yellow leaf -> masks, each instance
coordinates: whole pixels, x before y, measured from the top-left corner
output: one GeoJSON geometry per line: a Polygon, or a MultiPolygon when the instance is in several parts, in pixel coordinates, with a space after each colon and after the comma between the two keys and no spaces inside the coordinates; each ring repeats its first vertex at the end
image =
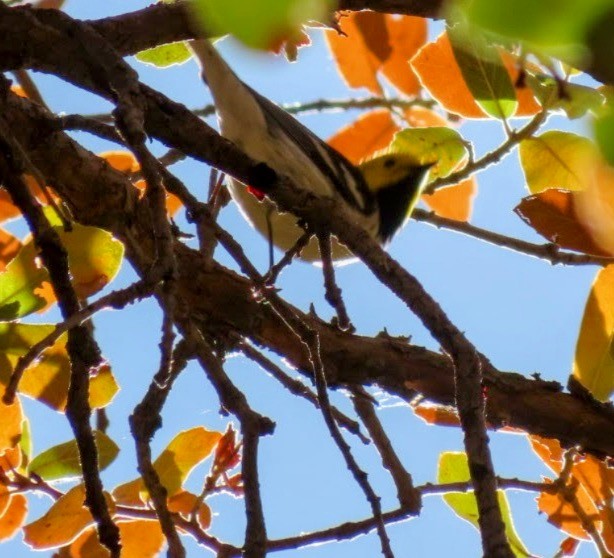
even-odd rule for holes
{"type": "Polygon", "coordinates": [[[590,291],[581,325],[577,343],[573,367],[573,375],[592,393],[594,397],[602,401],[607,400],[614,390],[614,346],[613,342],[614,326],[614,264],[599,271],[590,291]]]}
{"type": "MultiPolygon", "coordinates": [[[[151,558],[157,556],[161,549],[165,540],[158,521],[154,520],[137,520],[133,521],[118,521],[122,546],[121,558],[151,558]]],[[[80,535],[70,546],[68,556],[73,557],[102,558],[108,558],[109,552],[100,544],[95,528],[89,528],[80,535]]]]}
{"type": "Polygon", "coordinates": [[[221,436],[219,432],[209,431],[202,427],[196,427],[178,434],[155,461],[154,466],[162,483],[167,489],[169,497],[176,494],[180,489],[189,472],[212,452],[221,436]]]}
{"type": "MultiPolygon", "coordinates": [[[[72,542],[84,529],[93,523],[93,519],[88,509],[84,506],[85,496],[85,489],[82,484],[76,486],[58,499],[42,517],[24,527],[24,541],[33,548],[38,550],[43,549],[55,548],[72,542]]],[[[106,498],[112,513],[114,513],[112,499],[106,498]]]]}
{"type": "Polygon", "coordinates": [[[17,397],[12,405],[7,405],[1,401],[1,398],[4,393],[4,389],[0,386],[0,454],[7,450],[16,447],[21,438],[23,417],[21,403],[17,397]]]}
{"type": "Polygon", "coordinates": [[[520,143],[519,152],[521,163],[529,189],[534,195],[552,188],[576,191],[584,190],[589,186],[597,157],[596,147],[589,139],[572,133],[555,130],[551,130],[538,136],[525,139],[520,143]]]}

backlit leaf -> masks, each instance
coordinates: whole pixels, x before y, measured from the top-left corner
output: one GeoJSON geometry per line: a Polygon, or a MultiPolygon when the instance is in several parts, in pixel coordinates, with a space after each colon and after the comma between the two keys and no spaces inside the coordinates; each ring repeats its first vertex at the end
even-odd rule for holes
{"type": "Polygon", "coordinates": [[[167,489],[169,496],[176,494],[179,490],[192,469],[210,455],[222,435],[218,432],[209,431],[202,427],[196,427],[179,433],[153,463],[162,483],[167,489]]]}
{"type": "MultiPolygon", "coordinates": [[[[47,348],[25,372],[19,384],[19,392],[36,399],[56,410],[63,411],[65,407],[70,374],[70,363],[66,349],[66,335],[64,334],[51,347],[47,348]]],[[[43,324],[0,323],[0,382],[6,384],[20,356],[24,356],[31,347],[48,336],[54,329],[53,325],[43,324]]],[[[90,405],[95,408],[107,405],[119,389],[108,366],[103,364],[97,371],[91,371],[90,384],[90,405]]]]}
{"type": "MultiPolygon", "coordinates": [[[[170,443],[153,464],[162,484],[166,487],[169,498],[178,493],[191,470],[209,456],[215,448],[222,435],[218,432],[209,431],[202,427],[196,427],[179,433],[170,443]]],[[[117,487],[113,490],[113,496],[119,504],[144,507],[144,499],[146,491],[142,478],[138,478],[117,487]]]]}
{"type": "Polygon", "coordinates": [[[21,241],[3,229],[0,228],[0,272],[4,271],[8,263],[14,258],[21,248],[21,241]]]}
{"type": "MultiPolygon", "coordinates": [[[[454,54],[448,35],[444,32],[433,42],[426,44],[410,62],[419,77],[421,83],[446,110],[466,118],[486,118],[487,114],[479,105],[467,84],[454,54]]],[[[514,116],[529,116],[541,110],[530,88],[518,82],[519,71],[513,57],[504,51],[500,51],[499,55],[515,91],[515,96],[518,103],[514,116]]]]}
{"type": "Polygon", "coordinates": [[[473,206],[473,201],[477,191],[477,185],[475,177],[473,176],[455,185],[436,190],[434,194],[423,194],[423,201],[438,215],[459,221],[468,222],[471,218],[471,214],[473,206]]]}
{"type": "MultiPolygon", "coordinates": [[[[85,298],[100,290],[113,279],[120,267],[123,255],[123,245],[112,237],[110,233],[94,227],[87,227],[73,222],[73,231],[67,232],[61,227],[55,227],[60,239],[68,254],[69,265],[74,287],[79,297],[85,298]]],[[[9,321],[42,309],[55,298],[49,290],[43,289],[44,285],[49,283],[49,274],[40,262],[34,241],[31,237],[22,247],[0,276],[0,320],[9,321]]]]}
{"type": "Polygon", "coordinates": [[[447,127],[430,127],[428,128],[419,128],[405,129],[396,134],[390,147],[391,151],[404,153],[410,155],[422,163],[436,162],[430,172],[431,179],[448,176],[467,156],[467,148],[461,136],[457,131],[447,127]]]}
{"type": "MultiPolygon", "coordinates": [[[[165,541],[159,522],[152,520],[141,520],[125,521],[117,521],[122,545],[121,558],[151,558],[159,555],[165,541]]],[[[109,552],[100,544],[95,528],[87,528],[70,546],[67,557],[108,558],[109,552]]]]}
{"type": "Polygon", "coordinates": [[[582,117],[589,111],[596,112],[603,106],[604,100],[603,94],[599,91],[593,88],[582,85],[571,83],[566,83],[562,85],[549,76],[535,75],[527,73],[526,81],[531,88],[542,104],[546,103],[551,111],[557,110],[564,111],[570,119],[574,119],[582,117]]]}
{"type": "Polygon", "coordinates": [[[559,53],[564,52],[569,56],[582,52],[577,48],[583,41],[591,27],[611,5],[610,0],[563,0],[554,4],[547,2],[535,2],[531,0],[517,0],[512,3],[495,3],[488,0],[476,0],[468,4],[467,15],[478,25],[502,35],[527,41],[559,53]],[[565,51],[561,51],[563,47],[567,47],[565,51]]]}
{"type": "Polygon", "coordinates": [[[189,519],[193,510],[196,506],[196,516],[198,523],[202,529],[208,529],[211,524],[211,510],[208,505],[203,502],[198,502],[198,498],[192,493],[186,491],[182,491],[169,498],[168,505],[169,511],[173,512],[180,513],[187,519],[189,519]]]}
{"type": "Polygon", "coordinates": [[[536,194],[548,189],[553,188],[568,190],[583,190],[587,188],[592,177],[592,170],[595,166],[596,152],[594,144],[588,138],[571,133],[555,130],[551,130],[540,135],[522,140],[519,149],[520,160],[530,192],[536,194]]]}
{"type": "Polygon", "coordinates": [[[514,210],[525,222],[545,238],[561,247],[589,254],[605,256],[609,254],[595,243],[590,232],[577,215],[577,208],[578,196],[573,192],[551,189],[536,195],[523,198],[520,204],[514,210]]]}
{"type": "Polygon", "coordinates": [[[26,497],[21,494],[12,494],[4,511],[0,516],[0,542],[11,538],[19,532],[27,516],[28,505],[26,497]]]}
{"type": "Polygon", "coordinates": [[[301,0],[260,0],[256,2],[246,2],[242,0],[194,0],[190,5],[197,21],[201,24],[209,35],[218,36],[230,34],[246,44],[255,48],[268,49],[276,47],[283,41],[294,36],[300,32],[301,25],[311,20],[320,21],[327,21],[333,7],[332,0],[315,0],[308,2],[301,0]]]}
{"type": "Polygon", "coordinates": [[[353,163],[357,164],[371,156],[378,151],[388,147],[394,136],[400,129],[387,110],[376,110],[364,114],[350,124],[338,131],[335,135],[328,139],[327,143],[341,153],[353,163]]]}
{"type": "MultiPolygon", "coordinates": [[[[126,174],[131,174],[139,172],[140,166],[136,158],[131,152],[118,150],[102,152],[97,155],[104,159],[115,169],[126,174]]],[[[182,205],[178,197],[173,194],[166,192],[166,207],[170,216],[174,215],[182,205]]],[[[146,186],[145,180],[137,180],[132,185],[144,193],[146,186]]]]}
{"type": "Polygon", "coordinates": [[[454,56],[460,68],[464,80],[476,102],[490,116],[501,119],[507,119],[515,113],[517,106],[516,94],[509,75],[496,48],[480,33],[479,29],[459,23],[447,30],[454,56]]]}
{"type": "Polygon", "coordinates": [[[573,374],[597,399],[604,401],[608,399],[614,390],[614,264],[599,271],[589,294],[580,328],[573,365],[573,374]]]}
{"type": "MultiPolygon", "coordinates": [[[[466,454],[462,452],[445,452],[440,455],[438,466],[437,477],[438,483],[445,483],[464,482],[470,480],[470,474],[466,454]]],[[[479,531],[477,502],[473,493],[469,493],[448,493],[443,496],[444,500],[454,511],[458,516],[472,524],[479,531]]],[[[506,535],[512,551],[516,557],[529,557],[533,556],[525,547],[516,532],[505,492],[501,490],[497,490],[498,501],[505,526],[506,535]]]]}
{"type": "Polygon", "coordinates": [[[187,61],[191,58],[191,53],[182,41],[169,44],[162,45],[136,53],[135,58],[141,62],[158,67],[163,68],[181,64],[187,61]]]}
{"type": "Polygon", "coordinates": [[[3,386],[0,386],[0,453],[17,446],[20,441],[22,433],[22,426],[24,419],[22,408],[19,398],[16,398],[12,404],[8,405],[3,402],[1,398],[5,391],[3,386]]]}
{"type": "MultiPolygon", "coordinates": [[[[55,548],[70,543],[86,528],[94,522],[89,510],[84,506],[85,496],[85,489],[83,485],[77,485],[57,500],[43,516],[24,527],[24,542],[36,550],[55,548]]],[[[112,515],[114,511],[113,502],[107,497],[112,515]]]]}
{"type": "Polygon", "coordinates": [[[381,95],[383,91],[378,79],[378,74],[382,74],[398,89],[407,95],[416,95],[421,87],[418,80],[408,62],[425,42],[427,36],[426,19],[408,16],[398,16],[366,11],[354,12],[340,20],[341,34],[334,30],[326,31],[327,41],[338,67],[348,86],[356,88],[365,87],[374,94],[381,95]]]}
{"type": "Polygon", "coordinates": [[[460,424],[460,420],[458,414],[455,409],[439,405],[425,404],[421,404],[413,408],[414,413],[428,424],[431,424],[441,426],[451,426],[458,427],[460,424]]]}
{"type": "MultiPolygon", "coordinates": [[[[52,447],[42,452],[32,460],[29,470],[47,481],[78,476],[82,474],[78,449],[75,439],[52,447]]],[[[98,464],[100,470],[104,470],[116,457],[119,451],[119,448],[112,439],[102,432],[98,431],[94,432],[98,453],[98,464]]]]}

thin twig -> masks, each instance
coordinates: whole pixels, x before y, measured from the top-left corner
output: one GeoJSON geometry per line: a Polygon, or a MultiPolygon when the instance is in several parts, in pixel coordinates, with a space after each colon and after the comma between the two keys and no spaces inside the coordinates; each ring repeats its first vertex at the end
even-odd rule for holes
{"type": "Polygon", "coordinates": [[[578,254],[570,252],[561,251],[559,246],[553,243],[537,244],[511,237],[464,222],[436,215],[434,212],[429,212],[419,208],[415,208],[412,213],[412,219],[430,224],[437,227],[455,231],[501,247],[508,248],[517,252],[543,259],[554,265],[558,264],[571,265],[608,265],[614,262],[614,258],[587,254],[578,254]]]}
{"type": "Polygon", "coordinates": [[[308,227],[303,234],[299,237],[295,243],[283,256],[278,262],[269,269],[265,277],[266,284],[271,285],[275,284],[280,274],[294,259],[294,258],[299,256],[304,247],[308,244],[311,237],[312,237],[312,233],[308,227]]]}
{"type": "Polygon", "coordinates": [[[340,329],[346,331],[352,328],[351,322],[342,296],[342,292],[336,282],[334,268],[332,261],[331,242],[331,237],[329,232],[317,234],[321,257],[325,291],[325,300],[332,306],[336,313],[338,322],[337,324],[340,329]]]}
{"type": "Polygon", "coordinates": [[[393,447],[391,442],[376,413],[374,405],[365,389],[361,387],[357,387],[352,390],[352,402],[358,415],[367,429],[379,453],[383,467],[389,471],[397,491],[397,497],[401,506],[411,512],[417,514],[421,507],[420,493],[414,488],[412,478],[401,462],[393,447]]]}
{"type": "MultiPolygon", "coordinates": [[[[349,110],[353,109],[362,110],[371,110],[381,108],[388,108],[386,109],[398,108],[405,110],[414,107],[434,108],[435,104],[433,100],[414,98],[416,99],[387,98],[379,97],[371,97],[362,99],[340,99],[336,100],[322,99],[304,103],[293,103],[281,104],[282,108],[291,114],[297,115],[318,112],[349,110]]],[[[192,112],[196,115],[205,118],[215,114],[215,106],[212,104],[201,108],[193,109],[192,112]]],[[[109,113],[87,114],[87,118],[95,119],[101,122],[113,122],[113,116],[109,113]]]]}
{"type": "Polygon", "coordinates": [[[519,142],[533,135],[546,120],[549,114],[546,106],[543,106],[541,111],[534,116],[524,127],[517,131],[513,131],[509,134],[507,139],[498,147],[475,161],[469,161],[465,167],[444,177],[437,178],[426,187],[423,193],[427,194],[431,194],[444,187],[456,184],[468,178],[476,172],[484,170],[489,166],[498,162],[513,150],[519,142]]]}
{"type": "Polygon", "coordinates": [[[146,486],[162,530],[169,544],[169,552],[176,556],[185,556],[185,550],[181,542],[172,516],[167,505],[167,490],[161,483],[157,471],[153,468],[150,443],[155,433],[161,427],[161,411],[175,381],[185,367],[190,350],[189,344],[184,341],[179,343],[173,353],[172,366],[168,365],[163,355],[160,367],[141,402],[136,406],[129,420],[132,433],[134,437],[139,471],[146,486]]]}
{"type": "MultiPolygon", "coordinates": [[[[246,356],[255,362],[270,374],[294,395],[304,398],[311,403],[317,408],[319,408],[319,402],[317,397],[310,388],[303,383],[291,377],[287,374],[279,367],[259,351],[245,341],[242,341],[237,344],[237,348],[241,350],[246,356]]],[[[331,405],[331,409],[336,421],[349,432],[355,435],[365,444],[369,444],[370,440],[361,432],[359,424],[335,407],[331,405]]]]}
{"type": "Polygon", "coordinates": [[[103,123],[95,119],[75,114],[71,115],[61,115],[57,117],[57,124],[60,129],[67,130],[76,130],[89,133],[102,139],[125,146],[126,144],[124,139],[119,133],[114,126],[103,123]]]}
{"type": "Polygon", "coordinates": [[[27,70],[24,69],[14,70],[13,74],[19,85],[23,90],[27,98],[37,103],[48,110],[50,110],[36,84],[27,70]]]}
{"type": "MultiPolygon", "coordinates": [[[[331,409],[327,391],[325,372],[319,352],[319,342],[315,333],[296,317],[271,289],[264,286],[264,279],[245,255],[243,249],[234,238],[212,221],[209,225],[213,228],[220,242],[237,263],[243,272],[247,274],[259,289],[260,294],[274,309],[282,318],[289,328],[305,345],[309,352],[316,384],[318,398],[323,416],[330,433],[341,452],[348,468],[363,491],[371,507],[375,518],[383,554],[388,558],[393,557],[389,539],[386,532],[381,510],[380,500],[373,490],[368,480],[365,472],[361,470],[353,456],[350,448],[343,438],[335,422],[331,409]]],[[[201,211],[200,218],[207,219],[207,214],[201,211]]]]}
{"type": "Polygon", "coordinates": [[[266,555],[267,543],[266,529],[259,483],[258,462],[258,448],[260,436],[273,433],[274,423],[269,419],[252,410],[245,396],[231,381],[225,372],[218,358],[189,319],[180,322],[180,326],[194,344],[196,357],[217,393],[223,407],[238,418],[243,439],[242,464],[241,469],[245,492],[245,508],[247,521],[243,556],[247,558],[262,558],[266,555]]]}

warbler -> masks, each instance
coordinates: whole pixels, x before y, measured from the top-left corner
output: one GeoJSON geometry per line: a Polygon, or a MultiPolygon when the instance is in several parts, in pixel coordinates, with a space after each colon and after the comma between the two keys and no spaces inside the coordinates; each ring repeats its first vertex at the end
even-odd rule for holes
{"type": "MultiPolygon", "coordinates": [[[[199,65],[203,79],[210,89],[215,105],[221,133],[254,160],[264,162],[278,173],[289,177],[295,185],[323,197],[335,197],[342,200],[357,223],[382,244],[387,244],[408,218],[419,197],[432,164],[422,164],[411,156],[399,153],[384,153],[356,166],[281,108],[254,90],[239,78],[207,40],[196,40],[189,43],[199,65]]],[[[253,189],[231,179],[229,185],[230,194],[247,220],[271,242],[284,251],[292,248],[304,231],[293,214],[279,212],[272,202],[253,189]]],[[[301,253],[301,258],[308,261],[319,260],[317,239],[313,238],[301,253]]],[[[332,251],[333,259],[340,260],[352,257],[350,251],[333,239],[332,251]]]]}

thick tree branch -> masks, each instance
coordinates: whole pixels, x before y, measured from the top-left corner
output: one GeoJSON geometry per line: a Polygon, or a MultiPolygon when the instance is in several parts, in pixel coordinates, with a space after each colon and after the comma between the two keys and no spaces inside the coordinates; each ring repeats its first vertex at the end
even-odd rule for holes
{"type": "MultiPolygon", "coordinates": [[[[148,219],[135,206],[137,193],[128,179],[49,124],[54,118],[31,102],[12,95],[0,100],[0,110],[31,157],[82,223],[106,228],[122,239],[129,233],[142,243],[144,256],[153,257],[148,219]]],[[[447,405],[454,405],[453,372],[449,361],[441,355],[385,336],[372,338],[340,332],[321,321],[293,309],[318,333],[329,386],[376,384],[388,392],[408,398],[417,392],[432,401],[447,405]]],[[[525,378],[518,374],[485,371],[484,380],[487,389],[487,418],[491,426],[513,426],[534,434],[557,439],[566,447],[577,445],[599,455],[614,455],[614,413],[605,407],[597,406],[565,393],[557,383],[525,378]]],[[[254,300],[251,282],[214,263],[210,265],[202,255],[180,243],[175,243],[179,294],[195,315],[205,316],[212,327],[224,332],[229,328],[283,355],[297,369],[310,374],[311,367],[305,350],[271,309],[254,300]]]]}

